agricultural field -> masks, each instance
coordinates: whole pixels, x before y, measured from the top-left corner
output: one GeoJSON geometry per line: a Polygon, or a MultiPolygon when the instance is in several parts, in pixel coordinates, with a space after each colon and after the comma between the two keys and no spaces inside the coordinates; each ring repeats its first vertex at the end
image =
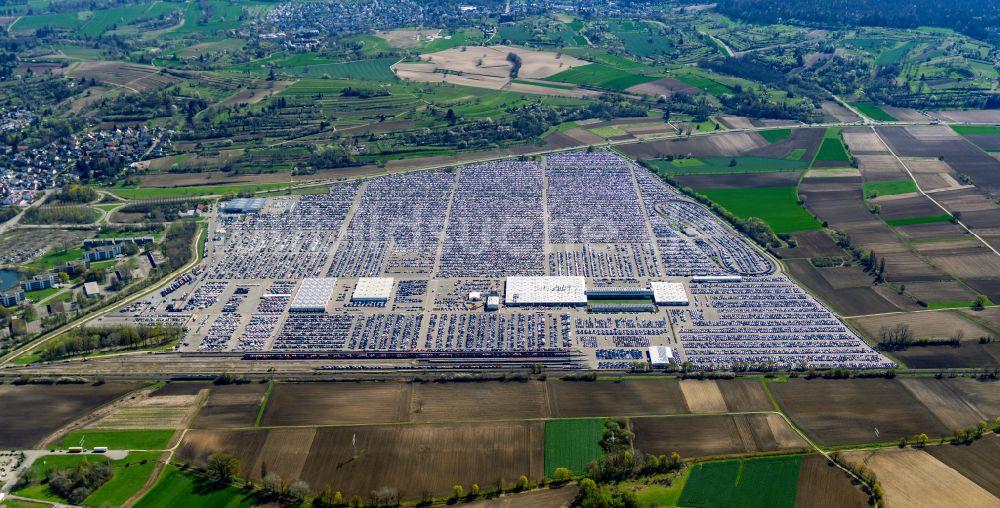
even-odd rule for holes
{"type": "Polygon", "coordinates": [[[648,82],[655,81],[659,77],[624,72],[617,68],[598,63],[594,63],[562,71],[558,73],[544,78],[549,81],[575,84],[588,87],[599,88],[620,91],[648,82]]]}
{"type": "Polygon", "coordinates": [[[545,422],[544,446],[545,474],[550,477],[555,477],[555,469],[560,468],[567,468],[577,475],[586,473],[588,464],[594,461],[600,460],[603,453],[599,443],[602,436],[605,420],[600,418],[584,418],[582,419],[561,419],[549,420],[545,422]]]}
{"type": "Polygon", "coordinates": [[[691,475],[686,483],[680,499],[680,506],[707,507],[795,507],[799,473],[802,461],[802,456],[783,457],[699,463],[692,467],[691,475]]]}
{"type": "Polygon", "coordinates": [[[112,460],[98,455],[47,455],[37,458],[25,474],[32,483],[28,486],[15,491],[15,495],[27,498],[41,500],[53,503],[66,503],[66,499],[53,492],[46,483],[35,483],[44,480],[47,468],[71,468],[84,461],[95,463],[107,461],[114,468],[114,473],[110,480],[103,484],[84,499],[82,504],[86,506],[108,506],[115,507],[122,506],[151,476],[161,453],[130,452],[124,458],[112,460]]]}
{"type": "Polygon", "coordinates": [[[790,233],[817,229],[821,224],[797,203],[796,187],[788,187],[757,187],[742,189],[697,189],[697,191],[741,218],[757,217],[767,222],[776,233],[790,233]],[[761,208],[760,203],[766,203],[766,208],[761,208]]]}
{"type": "Polygon", "coordinates": [[[71,384],[54,386],[38,385],[28,385],[22,386],[4,385],[0,386],[0,401],[6,409],[0,416],[0,424],[5,430],[0,435],[0,445],[4,448],[31,448],[64,425],[90,414],[93,410],[141,387],[135,384],[105,384],[97,386],[71,384]],[[45,420],[40,420],[33,416],[45,413],[45,420]]]}

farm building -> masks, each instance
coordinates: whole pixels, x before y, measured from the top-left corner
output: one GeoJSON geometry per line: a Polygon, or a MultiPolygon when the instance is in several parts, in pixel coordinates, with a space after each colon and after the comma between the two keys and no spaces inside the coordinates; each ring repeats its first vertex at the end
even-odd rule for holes
{"type": "Polygon", "coordinates": [[[393,277],[365,277],[359,278],[354,290],[352,297],[352,301],[365,302],[383,302],[388,300],[391,294],[394,281],[393,277]]]}
{"type": "Polygon", "coordinates": [[[650,363],[654,368],[659,368],[666,367],[667,364],[673,361],[673,350],[669,347],[660,345],[662,346],[652,346],[648,348],[648,355],[650,363]]]}
{"type": "Polygon", "coordinates": [[[652,290],[654,302],[658,305],[689,305],[689,299],[682,283],[676,282],[669,282],[658,281],[650,283],[652,290]]]}
{"type": "Polygon", "coordinates": [[[337,278],[304,278],[290,305],[289,312],[324,312],[328,303],[330,300],[337,282],[337,278]]]}
{"type": "Polygon", "coordinates": [[[522,305],[585,305],[587,301],[585,278],[581,276],[513,276],[506,279],[505,288],[505,305],[515,306],[522,305]]]}
{"type": "Polygon", "coordinates": [[[241,213],[259,213],[266,203],[266,198],[237,198],[221,203],[220,210],[224,213],[238,214],[241,213]]]}

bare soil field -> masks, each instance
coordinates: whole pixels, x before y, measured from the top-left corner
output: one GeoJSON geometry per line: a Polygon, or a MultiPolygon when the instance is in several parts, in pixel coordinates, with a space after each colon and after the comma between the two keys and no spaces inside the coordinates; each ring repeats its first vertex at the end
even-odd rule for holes
{"type": "Polygon", "coordinates": [[[1000,273],[1000,256],[984,247],[974,250],[970,250],[960,254],[928,255],[932,263],[956,277],[967,279],[986,276],[994,276],[1000,273]]]}
{"type": "Polygon", "coordinates": [[[240,90],[228,98],[213,106],[214,107],[228,107],[240,105],[251,105],[259,102],[270,95],[277,94],[295,82],[292,81],[258,81],[253,83],[253,87],[240,90]]]}
{"type": "Polygon", "coordinates": [[[668,455],[676,450],[684,457],[695,457],[800,448],[806,446],[778,415],[754,414],[750,415],[719,415],[633,418],[630,422],[635,435],[635,447],[643,452],[668,455]]]}
{"type": "Polygon", "coordinates": [[[532,382],[490,383],[429,383],[412,385],[412,394],[409,398],[408,415],[411,421],[419,422],[438,421],[529,419],[546,417],[548,411],[545,394],[547,383],[531,381],[532,382]]]}
{"type": "Polygon", "coordinates": [[[213,387],[205,404],[199,412],[193,424],[193,428],[199,428],[203,429],[252,426],[255,422],[267,385],[259,383],[249,383],[234,385],[223,385],[213,387]]]}
{"type": "Polygon", "coordinates": [[[877,201],[880,205],[880,214],[883,219],[890,220],[941,215],[944,211],[923,195],[914,195],[895,199],[891,196],[883,198],[877,201]]]}
{"type": "Polygon", "coordinates": [[[844,453],[846,459],[857,464],[865,464],[874,471],[885,490],[887,506],[903,506],[915,508],[949,506],[977,507],[993,507],[1000,506],[1000,500],[972,481],[925,451],[913,449],[883,449],[875,451],[861,451],[844,453]]]}
{"type": "Polygon", "coordinates": [[[822,456],[813,455],[804,458],[801,464],[796,499],[796,508],[864,508],[869,506],[868,497],[859,487],[852,484],[853,479],[822,456]]]}
{"type": "Polygon", "coordinates": [[[805,153],[801,156],[800,160],[808,161],[813,159],[822,142],[824,131],[823,129],[813,129],[799,128],[792,130],[792,134],[790,138],[782,140],[756,148],[748,152],[747,155],[766,157],[783,158],[789,155],[794,149],[804,149],[805,153]]]}
{"type": "Polygon", "coordinates": [[[929,116],[917,110],[909,108],[904,108],[889,106],[883,106],[882,109],[891,116],[895,118],[896,120],[906,122],[910,121],[917,122],[929,121],[929,116]]]}
{"type": "Polygon", "coordinates": [[[399,48],[412,48],[424,41],[431,40],[440,33],[440,29],[409,30],[401,29],[396,30],[384,31],[377,31],[375,35],[385,40],[391,46],[399,48]]]}
{"type": "Polygon", "coordinates": [[[195,395],[160,395],[153,397],[144,397],[117,408],[111,413],[97,421],[87,426],[88,428],[105,429],[179,429],[185,426],[199,406],[202,398],[196,393],[195,395]]]}
{"type": "Polygon", "coordinates": [[[820,230],[796,233],[791,235],[797,245],[795,248],[786,248],[781,250],[781,256],[787,258],[802,258],[821,257],[828,256],[832,257],[845,256],[846,254],[824,231],[820,230]]]}
{"type": "Polygon", "coordinates": [[[853,112],[835,101],[824,101],[821,106],[824,113],[835,121],[847,123],[860,121],[861,119],[853,112]]]}
{"type": "Polygon", "coordinates": [[[995,151],[1000,150],[1000,136],[988,134],[989,135],[965,135],[964,137],[981,149],[988,151],[995,151]]]}
{"type": "Polygon", "coordinates": [[[273,387],[261,420],[261,426],[327,425],[336,424],[407,422],[408,404],[411,385],[400,383],[346,383],[276,383],[273,387]]]}
{"type": "Polygon", "coordinates": [[[893,180],[909,178],[900,162],[894,157],[888,154],[866,155],[860,154],[855,156],[858,162],[858,166],[865,181],[876,181],[893,180]]]}
{"type": "Polygon", "coordinates": [[[161,89],[170,86],[179,80],[175,77],[165,74],[161,74],[159,69],[155,67],[124,62],[106,61],[82,61],[66,74],[75,78],[91,79],[124,87],[138,92],[161,89]]]}
{"type": "Polygon", "coordinates": [[[551,381],[547,383],[547,391],[550,416],[556,418],[598,416],[628,416],[648,414],[664,414],[688,412],[688,407],[678,381],[670,379],[657,379],[655,380],[637,380],[624,382],[606,381],[584,382],[560,381],[551,381]]]}
{"type": "Polygon", "coordinates": [[[936,158],[920,158],[916,159],[912,158],[906,158],[904,162],[920,188],[926,192],[935,191],[939,191],[961,187],[962,185],[956,178],[951,168],[947,163],[936,158]]]}
{"type": "Polygon", "coordinates": [[[879,127],[878,131],[883,138],[892,148],[896,154],[902,157],[942,157],[953,170],[970,176],[977,187],[988,193],[997,193],[1000,189],[1000,162],[979,149],[946,126],[914,126],[905,128],[895,127],[879,127]]]}
{"type": "Polygon", "coordinates": [[[976,321],[984,323],[985,326],[992,328],[996,330],[1000,330],[1000,307],[990,307],[980,310],[963,310],[962,313],[976,321]]]}
{"type": "Polygon", "coordinates": [[[474,482],[485,488],[494,487],[498,481],[506,485],[513,484],[522,473],[535,482],[543,476],[544,431],[542,422],[422,425],[359,426],[287,429],[199,430],[189,431],[177,452],[178,460],[201,464],[214,452],[224,451],[237,457],[251,478],[260,479],[261,463],[287,481],[305,480],[317,494],[328,484],[347,495],[365,495],[381,487],[397,488],[403,498],[419,498],[425,490],[437,495],[449,494],[453,484],[462,484],[467,488],[474,482]],[[357,443],[357,457],[351,442],[357,443]]]}
{"type": "Polygon", "coordinates": [[[732,129],[751,129],[756,127],[750,118],[738,116],[725,115],[717,117],[720,123],[726,127],[732,129]]]}
{"type": "Polygon", "coordinates": [[[722,394],[716,382],[712,380],[681,380],[679,383],[689,409],[693,413],[712,413],[727,412],[727,406],[722,394]]]}
{"type": "Polygon", "coordinates": [[[507,495],[491,499],[474,502],[466,505],[471,508],[567,508],[571,506],[579,491],[578,486],[566,486],[556,489],[538,490],[526,493],[507,495]]]}
{"type": "Polygon", "coordinates": [[[951,429],[966,428],[975,425],[986,417],[981,412],[967,401],[949,384],[942,380],[922,378],[901,378],[900,382],[943,423],[951,429]]]}
{"type": "Polygon", "coordinates": [[[794,279],[806,286],[839,313],[846,316],[891,312],[897,312],[901,309],[881,296],[870,287],[844,289],[838,290],[831,286],[827,281],[807,259],[790,259],[785,262],[789,273],[794,279]]]}
{"type": "Polygon", "coordinates": [[[620,151],[630,157],[638,159],[649,159],[662,158],[671,154],[676,156],[687,155],[696,157],[703,156],[729,156],[745,154],[766,144],[760,136],[752,133],[734,132],[697,136],[685,139],[652,141],[625,145],[619,147],[620,151]]]}
{"type": "Polygon", "coordinates": [[[935,369],[940,368],[982,368],[995,367],[1000,364],[1000,343],[983,344],[973,341],[966,341],[959,347],[940,346],[912,347],[906,350],[892,353],[896,358],[911,368],[935,369]]]}
{"type": "Polygon", "coordinates": [[[733,379],[735,380],[718,381],[716,383],[725,401],[727,410],[731,412],[772,411],[774,408],[760,382],[755,379],[733,379]]]}
{"type": "Polygon", "coordinates": [[[694,87],[673,78],[665,77],[657,80],[629,87],[626,92],[637,94],[655,96],[670,96],[677,93],[694,94],[701,91],[694,87]]]}
{"type": "Polygon", "coordinates": [[[915,282],[906,285],[906,292],[916,298],[929,302],[937,301],[952,302],[968,300],[974,300],[976,296],[971,290],[955,281],[947,281],[945,282],[915,282]]]}
{"type": "Polygon", "coordinates": [[[820,444],[833,445],[893,441],[920,433],[936,436],[950,434],[953,430],[941,422],[897,380],[873,379],[831,380],[818,380],[793,379],[783,383],[770,383],[770,388],[779,405],[794,422],[820,444]],[[875,427],[880,432],[875,436],[875,427]]]}
{"type": "Polygon", "coordinates": [[[996,278],[970,278],[965,280],[970,286],[988,296],[994,302],[1000,301],[1000,279],[996,278]]]}
{"type": "Polygon", "coordinates": [[[797,184],[801,172],[795,171],[736,174],[679,175],[674,178],[683,185],[695,189],[733,189],[757,187],[792,186],[797,184]]]}
{"type": "Polygon", "coordinates": [[[913,240],[930,240],[959,239],[963,237],[970,237],[967,232],[958,225],[950,222],[938,222],[934,223],[919,224],[895,227],[895,231],[903,235],[908,239],[913,240]]]}
{"type": "Polygon", "coordinates": [[[943,120],[953,122],[986,123],[991,123],[996,124],[1000,123],[1000,110],[968,110],[928,111],[929,116],[943,120]]]}
{"type": "Polygon", "coordinates": [[[872,276],[855,266],[839,266],[837,267],[831,267],[817,268],[817,272],[835,289],[840,289],[864,287],[868,287],[872,285],[872,276]]]}
{"type": "Polygon", "coordinates": [[[1000,415],[1000,384],[993,382],[980,381],[967,378],[956,378],[945,380],[949,385],[967,401],[986,417],[994,418],[1000,415]]]}
{"type": "Polygon", "coordinates": [[[150,397],[186,395],[197,395],[201,390],[210,388],[214,385],[208,382],[180,381],[172,381],[167,383],[149,395],[150,397]]]}
{"type": "Polygon", "coordinates": [[[21,448],[34,448],[37,443],[65,425],[89,414],[98,408],[142,386],[138,384],[125,384],[110,383],[97,386],[85,384],[45,385],[0,385],[0,430],[0,448],[8,449],[21,448]]]}
{"type": "Polygon", "coordinates": [[[995,496],[1000,497],[1000,438],[992,436],[977,441],[969,446],[953,446],[949,445],[928,447],[925,451],[955,470],[995,496]]]}

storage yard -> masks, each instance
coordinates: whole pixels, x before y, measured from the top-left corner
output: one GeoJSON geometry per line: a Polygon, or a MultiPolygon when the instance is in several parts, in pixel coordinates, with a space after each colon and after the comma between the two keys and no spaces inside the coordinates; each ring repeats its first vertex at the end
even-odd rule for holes
{"type": "Polygon", "coordinates": [[[702,207],[675,191],[647,171],[612,153],[570,153],[548,156],[536,161],[497,161],[448,169],[393,175],[333,185],[328,193],[229,201],[211,216],[204,262],[155,295],[99,319],[98,323],[181,324],[188,332],[178,351],[187,354],[230,355],[252,360],[295,359],[328,360],[325,370],[380,368],[443,369],[544,365],[551,368],[625,370],[654,359],[659,366],[689,362],[693,368],[784,367],[888,368],[895,364],[876,352],[827,308],[779,272],[776,263],[702,207]]]}

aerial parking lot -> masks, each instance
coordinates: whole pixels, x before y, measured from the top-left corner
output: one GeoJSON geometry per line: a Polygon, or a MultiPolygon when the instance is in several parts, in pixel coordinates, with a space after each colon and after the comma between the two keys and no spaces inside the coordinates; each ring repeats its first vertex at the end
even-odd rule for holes
{"type": "Polygon", "coordinates": [[[204,262],[152,296],[96,320],[101,324],[183,325],[187,334],[175,350],[187,354],[230,355],[250,359],[327,359],[331,370],[381,368],[409,359],[408,368],[504,367],[537,364],[566,369],[630,370],[651,360],[649,348],[666,347],[657,363],[688,364],[691,368],[802,367],[892,368],[895,364],[875,351],[820,302],[778,271],[778,264],[707,211],[631,161],[609,152],[576,152],[523,161],[501,161],[373,178],[331,186],[329,193],[226,202],[210,218],[204,262]],[[666,282],[677,296],[655,301],[654,287],[662,291],[666,282]]]}

